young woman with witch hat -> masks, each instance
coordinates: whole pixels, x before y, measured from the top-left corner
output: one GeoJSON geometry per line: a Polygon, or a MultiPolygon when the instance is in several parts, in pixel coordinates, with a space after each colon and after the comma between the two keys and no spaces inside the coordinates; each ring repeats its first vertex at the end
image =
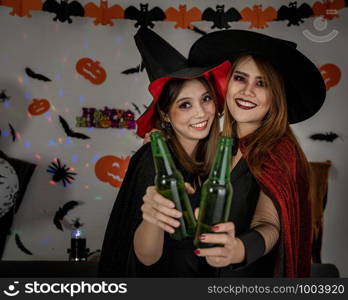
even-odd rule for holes
{"type": "MultiPolygon", "coordinates": [[[[204,242],[224,244],[224,247],[196,250],[197,255],[208,260],[215,256],[214,264],[222,267],[236,261],[238,251],[244,251],[244,257],[237,259],[246,268],[263,260],[267,256],[271,257],[268,265],[261,263],[257,268],[263,268],[265,275],[291,277],[305,277],[310,275],[311,255],[311,212],[309,194],[309,169],[307,160],[289,125],[306,120],[320,110],[325,98],[325,85],[320,73],[314,64],[298,50],[293,43],[250,31],[236,30],[227,30],[208,34],[195,42],[190,51],[189,58],[191,63],[200,66],[208,65],[229,59],[233,64],[226,89],[225,114],[223,134],[239,138],[239,148],[233,162],[232,179],[234,170],[244,165],[257,183],[254,196],[245,198],[241,206],[246,207],[257,198],[256,211],[243,244],[231,251],[231,246],[235,241],[239,230],[237,221],[232,218],[229,224],[218,224],[221,235],[206,234],[202,237],[204,242]],[[256,215],[270,225],[267,229],[264,224],[254,221],[256,215]],[[234,227],[235,233],[229,229],[234,227]]],[[[249,275],[254,275],[252,270],[249,275]]]]}
{"type": "MultiPolygon", "coordinates": [[[[183,175],[185,180],[197,187],[210,170],[220,130],[218,112],[223,110],[223,100],[220,84],[226,79],[231,66],[228,61],[208,67],[200,68],[189,66],[186,58],[154,32],[142,27],[135,36],[136,44],[141,54],[150,81],[149,90],[153,97],[153,101],[147,110],[137,121],[137,134],[141,137],[155,128],[164,133],[176,165],[183,175]]],[[[154,185],[155,171],[150,144],[145,144],[132,157],[124,180],[111,213],[104,240],[99,267],[99,276],[127,277],[134,276],[192,276],[192,271],[186,267],[187,262],[194,268],[198,268],[200,262],[205,260],[195,256],[192,241],[178,241],[171,239],[169,235],[178,222],[174,218],[179,212],[172,207],[172,202],[165,199],[143,199],[148,187],[154,185]]],[[[198,194],[194,194],[189,196],[194,207],[198,205],[198,194]]]]}

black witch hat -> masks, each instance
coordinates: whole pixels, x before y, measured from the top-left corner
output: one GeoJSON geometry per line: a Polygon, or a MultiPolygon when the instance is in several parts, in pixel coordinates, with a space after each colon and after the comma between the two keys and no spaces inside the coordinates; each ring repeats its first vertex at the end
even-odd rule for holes
{"type": "Polygon", "coordinates": [[[197,67],[191,64],[190,67],[187,59],[172,46],[153,31],[147,28],[140,28],[134,38],[138,49],[142,57],[144,65],[150,80],[149,90],[153,97],[153,101],[147,110],[137,119],[137,134],[142,137],[153,128],[154,124],[153,118],[155,110],[155,105],[161,93],[163,88],[168,81],[173,78],[177,78],[190,79],[202,76],[206,77],[212,84],[217,94],[217,105],[220,112],[223,108],[224,96],[224,90],[226,83],[227,75],[232,65],[228,61],[216,63],[209,66],[197,67]]]}
{"type": "Polygon", "coordinates": [[[325,83],[318,69],[307,57],[297,50],[295,43],[275,38],[262,34],[245,30],[224,30],[207,34],[196,41],[191,48],[188,59],[191,64],[201,67],[219,63],[227,59],[232,62],[242,55],[254,54],[266,58],[283,76],[287,101],[289,124],[297,123],[312,117],[321,107],[325,99],[326,93],[325,83]]]}

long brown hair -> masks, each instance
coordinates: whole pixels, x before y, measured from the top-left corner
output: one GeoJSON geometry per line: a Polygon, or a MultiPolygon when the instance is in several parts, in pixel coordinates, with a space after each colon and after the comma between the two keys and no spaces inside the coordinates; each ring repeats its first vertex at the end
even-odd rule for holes
{"type": "MultiPolygon", "coordinates": [[[[262,121],[260,127],[247,137],[247,145],[245,155],[247,156],[250,168],[253,174],[258,175],[261,171],[262,164],[267,155],[267,153],[282,136],[287,136],[295,145],[299,154],[301,161],[309,172],[309,165],[305,155],[300,146],[294,134],[289,125],[288,118],[286,97],[283,79],[280,73],[266,60],[262,57],[254,55],[246,55],[240,57],[234,61],[232,68],[229,75],[231,77],[237,65],[249,57],[252,57],[266,82],[269,89],[268,97],[271,97],[271,105],[269,110],[262,121]]],[[[223,135],[228,136],[236,137],[237,133],[236,122],[233,118],[228,108],[226,99],[224,107],[225,114],[223,128],[223,135]]]]}
{"type": "Polygon", "coordinates": [[[154,127],[162,131],[167,137],[167,141],[184,169],[197,176],[205,175],[209,172],[213,162],[215,151],[220,130],[217,106],[216,95],[212,86],[206,78],[202,77],[194,78],[202,83],[215,103],[216,110],[214,119],[209,133],[207,137],[199,141],[193,153],[193,158],[188,155],[179,141],[172,127],[167,122],[167,126],[162,126],[165,124],[164,115],[167,115],[171,107],[177,98],[182,89],[184,84],[187,79],[183,79],[173,78],[166,83],[156,104],[156,110],[154,116],[154,127]]]}

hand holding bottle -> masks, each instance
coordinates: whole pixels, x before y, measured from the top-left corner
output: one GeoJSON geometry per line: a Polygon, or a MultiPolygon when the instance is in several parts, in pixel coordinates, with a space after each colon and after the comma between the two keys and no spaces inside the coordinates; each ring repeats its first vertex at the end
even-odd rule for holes
{"type": "Polygon", "coordinates": [[[199,236],[200,243],[221,244],[221,247],[205,248],[195,249],[196,256],[205,257],[208,264],[214,267],[224,267],[233,264],[240,263],[244,260],[245,256],[245,250],[244,245],[240,239],[235,236],[235,227],[233,222],[225,222],[214,225],[212,229],[214,233],[204,233],[199,236]]]}
{"type": "MultiPolygon", "coordinates": [[[[170,234],[174,233],[175,229],[180,226],[180,222],[176,219],[181,217],[182,213],[174,208],[175,207],[174,203],[170,200],[164,197],[159,193],[157,191],[155,186],[149,186],[146,191],[146,193],[143,197],[143,205],[141,206],[142,216],[144,220],[159,227],[170,234]]],[[[186,191],[190,194],[193,194],[195,191],[190,184],[186,183],[185,184],[186,191]]]]}

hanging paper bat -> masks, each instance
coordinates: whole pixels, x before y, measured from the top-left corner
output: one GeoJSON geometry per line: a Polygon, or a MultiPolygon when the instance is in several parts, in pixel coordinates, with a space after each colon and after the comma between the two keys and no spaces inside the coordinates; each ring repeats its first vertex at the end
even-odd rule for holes
{"type": "Polygon", "coordinates": [[[67,2],[70,0],[61,0],[59,4],[56,0],[46,0],[43,6],[42,10],[45,11],[56,14],[56,16],[53,20],[55,21],[60,20],[58,21],[63,22],[68,21],[68,23],[72,23],[70,16],[84,16],[84,9],[82,5],[78,2],[77,1],[67,2]]]}
{"type": "Polygon", "coordinates": [[[27,17],[31,18],[33,16],[30,14],[30,10],[41,10],[42,8],[42,0],[2,0],[1,2],[0,0],[0,5],[13,8],[13,9],[9,14],[13,16],[26,17],[27,17]]]}
{"type": "Polygon", "coordinates": [[[0,101],[2,102],[9,101],[11,97],[7,96],[5,92],[5,90],[1,90],[0,97],[0,101]]]}
{"type": "Polygon", "coordinates": [[[64,130],[67,135],[67,136],[80,139],[90,139],[90,137],[84,134],[73,131],[70,127],[66,120],[60,116],[59,117],[60,122],[63,127],[64,130]]]}
{"type": "Polygon", "coordinates": [[[32,252],[27,249],[22,242],[18,234],[16,232],[15,237],[15,241],[18,248],[23,252],[29,255],[33,255],[32,252]]]}
{"type": "Polygon", "coordinates": [[[121,72],[121,74],[125,74],[125,75],[137,73],[142,72],[144,70],[145,66],[143,63],[143,61],[141,64],[136,67],[127,69],[121,72]]]}
{"type": "Polygon", "coordinates": [[[228,9],[225,13],[224,9],[224,5],[217,5],[216,7],[216,11],[211,8],[209,8],[205,9],[202,16],[202,20],[208,21],[212,21],[213,23],[211,29],[217,28],[222,29],[224,28],[227,29],[231,27],[228,23],[229,22],[238,21],[241,19],[241,15],[239,13],[235,8],[232,8],[228,9]]]}
{"type": "Polygon", "coordinates": [[[202,20],[202,14],[200,10],[196,7],[194,7],[187,11],[186,8],[188,7],[185,5],[179,5],[179,10],[173,7],[168,8],[165,12],[166,16],[165,22],[166,21],[176,21],[175,28],[179,28],[187,29],[185,28],[193,29],[193,24],[192,26],[191,22],[200,21],[202,20]]]}
{"type": "Polygon", "coordinates": [[[59,207],[55,214],[53,221],[54,225],[60,230],[63,231],[63,227],[61,223],[61,222],[68,212],[74,208],[79,204],[79,202],[72,200],[73,201],[69,201],[64,204],[63,207],[59,207]]]}
{"type": "Polygon", "coordinates": [[[319,133],[311,135],[310,138],[313,140],[317,140],[321,141],[332,142],[337,138],[340,136],[335,133],[331,132],[327,133],[319,133]]]}
{"type": "Polygon", "coordinates": [[[12,125],[9,123],[8,122],[10,129],[10,134],[11,132],[13,143],[16,139],[16,132],[12,125]]]}
{"type": "Polygon", "coordinates": [[[315,16],[324,16],[325,19],[330,20],[336,17],[339,17],[337,11],[345,7],[346,7],[346,5],[345,0],[335,0],[333,1],[325,0],[322,2],[315,2],[313,6],[314,17],[315,16]]]}
{"type": "Polygon", "coordinates": [[[308,18],[313,15],[313,11],[311,7],[306,3],[304,3],[298,7],[297,8],[297,3],[296,1],[294,2],[290,2],[288,6],[284,5],[281,6],[278,11],[278,16],[276,20],[287,20],[290,22],[286,25],[289,26],[294,25],[299,26],[301,22],[302,23],[304,22],[303,18],[308,18]]]}
{"type": "Polygon", "coordinates": [[[47,81],[51,81],[51,79],[50,79],[45,76],[34,72],[34,71],[27,67],[26,69],[25,67],[25,71],[28,76],[32,78],[47,82],[47,81]]]}
{"type": "Polygon", "coordinates": [[[111,19],[123,19],[124,17],[124,11],[122,7],[118,5],[114,5],[110,7],[108,7],[108,1],[106,1],[100,0],[100,5],[99,7],[95,4],[91,2],[87,4],[86,5],[84,9],[85,11],[85,17],[90,17],[95,18],[94,22],[92,22],[96,25],[102,24],[103,25],[108,25],[113,26],[114,24],[111,19]]]}
{"type": "Polygon", "coordinates": [[[267,22],[275,20],[277,17],[277,11],[272,7],[268,7],[268,8],[264,10],[262,9],[262,5],[254,5],[252,9],[248,8],[244,8],[241,12],[242,19],[241,21],[247,22],[251,22],[250,29],[253,28],[258,28],[260,29],[268,27],[268,26],[267,22]]]}
{"type": "Polygon", "coordinates": [[[140,10],[133,6],[128,6],[130,7],[126,8],[124,18],[126,19],[135,20],[138,22],[134,25],[137,29],[138,26],[143,27],[148,27],[148,26],[152,28],[154,27],[153,21],[163,21],[166,17],[163,11],[163,10],[158,7],[155,7],[150,10],[148,10],[148,4],[140,4],[140,10]]]}
{"type": "Polygon", "coordinates": [[[206,35],[208,33],[204,31],[195,26],[194,25],[192,30],[191,28],[191,30],[202,35],[206,35]]]}

